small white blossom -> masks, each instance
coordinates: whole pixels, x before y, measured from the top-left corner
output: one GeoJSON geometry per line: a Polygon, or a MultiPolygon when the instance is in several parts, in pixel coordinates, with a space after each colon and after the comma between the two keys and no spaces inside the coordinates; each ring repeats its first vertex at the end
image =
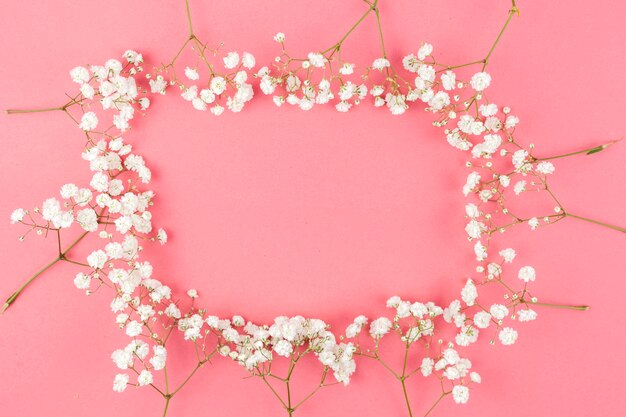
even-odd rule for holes
{"type": "Polygon", "coordinates": [[[113,391],[118,392],[123,392],[126,388],[128,384],[129,380],[129,376],[125,374],[117,374],[114,379],[113,386],[113,391]]]}
{"type": "Polygon", "coordinates": [[[536,273],[535,269],[531,266],[525,266],[521,268],[520,269],[518,273],[518,278],[526,282],[535,281],[536,277],[536,273]]]}
{"type": "Polygon", "coordinates": [[[515,343],[517,339],[518,335],[517,331],[511,328],[507,327],[501,330],[498,335],[499,339],[503,345],[511,345],[515,343]]]}
{"type": "Polygon", "coordinates": [[[484,72],[480,72],[473,75],[470,81],[471,87],[478,92],[485,90],[490,85],[491,81],[491,77],[488,73],[484,72]]]}

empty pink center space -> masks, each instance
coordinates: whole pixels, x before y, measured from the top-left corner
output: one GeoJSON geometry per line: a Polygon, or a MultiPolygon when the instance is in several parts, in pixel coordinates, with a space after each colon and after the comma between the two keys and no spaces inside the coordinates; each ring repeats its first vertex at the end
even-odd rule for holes
{"type": "Polygon", "coordinates": [[[241,313],[251,319],[269,319],[278,314],[303,314],[329,318],[338,314],[350,319],[356,314],[376,312],[387,296],[397,294],[407,297],[447,296],[445,288],[461,286],[470,252],[463,234],[462,197],[459,191],[466,170],[441,133],[428,125],[428,116],[413,112],[400,118],[364,107],[348,115],[321,108],[305,113],[294,108],[274,109],[269,99],[260,98],[261,103],[252,103],[246,113],[216,117],[167,102],[178,97],[164,97],[153,104],[158,116],[132,132],[136,150],[155,162],[153,188],[158,192],[153,212],[156,224],[169,230],[170,242],[163,248],[146,247],[146,257],[154,264],[157,277],[181,292],[193,287],[201,293],[200,304],[217,314],[241,313]],[[166,105],[168,112],[158,111],[166,105]]]}

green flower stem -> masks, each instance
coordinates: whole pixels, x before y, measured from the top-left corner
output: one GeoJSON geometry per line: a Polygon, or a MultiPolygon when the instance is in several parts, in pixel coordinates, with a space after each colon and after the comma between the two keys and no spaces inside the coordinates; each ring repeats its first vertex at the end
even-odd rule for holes
{"type": "Polygon", "coordinates": [[[584,221],[604,227],[621,232],[622,233],[626,233],[626,228],[621,227],[611,224],[585,217],[572,214],[568,212],[565,212],[565,216],[577,219],[584,221]]]}
{"type": "Polygon", "coordinates": [[[193,28],[192,23],[190,9],[188,0],[185,0],[185,2],[187,17],[189,29],[189,33],[190,37],[194,36],[193,28]]]}
{"type": "Polygon", "coordinates": [[[600,145],[578,151],[571,152],[548,157],[538,158],[533,156],[533,162],[553,160],[583,154],[587,155],[591,155],[602,151],[612,145],[619,141],[611,141],[600,145]]]}
{"type": "Polygon", "coordinates": [[[169,404],[171,400],[171,396],[167,395],[165,395],[165,400],[166,400],[164,409],[163,413],[163,417],[166,417],[169,406],[169,404]]]}
{"type": "Polygon", "coordinates": [[[53,111],[65,111],[67,110],[63,107],[51,107],[51,108],[29,109],[8,109],[4,111],[8,114],[12,114],[31,113],[52,112],[53,111]]]}
{"type": "Polygon", "coordinates": [[[530,301],[523,299],[519,300],[523,304],[539,306],[547,307],[564,309],[582,311],[590,310],[590,306],[584,305],[566,305],[549,303],[535,302],[530,301]]]}
{"type": "Polygon", "coordinates": [[[71,116],[67,109],[76,104],[79,104],[85,99],[83,98],[79,100],[81,93],[80,93],[75,96],[70,98],[68,102],[61,106],[57,107],[42,108],[34,109],[9,109],[5,110],[6,114],[16,114],[37,113],[61,111],[71,116]]]}
{"type": "Polygon", "coordinates": [[[369,8],[361,17],[347,32],[338,42],[333,45],[322,52],[322,55],[332,51],[340,49],[343,43],[348,37],[365,19],[371,12],[377,10],[377,5],[379,0],[376,0],[372,3],[367,2],[370,6],[369,8]]]}
{"type": "MultiPolygon", "coordinates": [[[[32,276],[16,291],[6,300],[3,306],[0,310],[0,314],[4,313],[15,301],[24,290],[38,277],[43,273],[59,262],[64,261],[76,264],[77,262],[68,260],[66,256],[71,249],[82,240],[89,232],[83,232],[64,252],[59,251],[59,255],[53,260],[38,271],[32,276]]],[[[85,265],[79,263],[77,264],[85,265]]]]}
{"type": "Polygon", "coordinates": [[[493,53],[496,47],[500,41],[503,35],[512,19],[515,14],[519,14],[519,10],[516,5],[514,0],[512,0],[512,5],[505,23],[497,37],[483,61],[482,71],[484,71],[488,65],[489,59],[493,53]]]}

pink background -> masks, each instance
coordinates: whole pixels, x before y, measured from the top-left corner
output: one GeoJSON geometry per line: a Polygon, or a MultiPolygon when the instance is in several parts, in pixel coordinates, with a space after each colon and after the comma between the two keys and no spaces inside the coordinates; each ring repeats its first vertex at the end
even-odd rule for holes
{"type": "MultiPolygon", "coordinates": [[[[472,272],[472,256],[462,230],[464,223],[460,190],[465,174],[462,155],[451,149],[420,108],[396,118],[367,104],[345,115],[325,107],[305,113],[293,108],[276,109],[268,97],[259,97],[241,114],[216,118],[196,111],[173,95],[156,100],[147,120],[139,120],[128,138],[152,165],[158,197],[154,217],[171,232],[171,244],[146,251],[159,277],[180,291],[193,286],[201,292],[201,303],[220,315],[239,313],[252,320],[269,320],[277,314],[315,315],[342,329],[357,313],[378,314],[387,296],[395,294],[415,299],[449,300],[472,272]]],[[[519,251],[521,262],[536,265],[539,276],[534,288],[544,301],[591,304],[590,312],[540,310],[540,321],[520,327],[520,341],[511,348],[479,346],[471,358],[484,379],[466,406],[454,406],[448,399],[433,415],[552,416],[620,415],[626,404],[622,390],[626,341],[622,325],[625,237],[616,232],[569,219],[533,234],[518,229],[506,239],[519,251]]],[[[515,18],[488,66],[494,78],[489,97],[512,107],[521,120],[519,139],[537,144],[537,155],[551,155],[624,136],[625,4],[619,1],[518,2],[522,15],[515,18]]],[[[116,394],[110,388],[115,369],[108,355],[127,340],[114,325],[107,293],[86,297],[72,287],[75,268],[62,264],[41,278],[0,320],[0,414],[8,416],[160,416],[163,400],[148,389],[116,394]]],[[[0,108],[59,105],[74,88],[67,71],[77,64],[99,63],[132,47],[154,62],[170,58],[187,35],[183,1],[120,0],[71,2],[51,0],[44,2],[4,2],[0,32],[3,43],[0,108]]],[[[0,223],[0,294],[6,298],[34,270],[55,256],[55,242],[33,237],[18,245],[19,227],[9,225],[8,217],[13,208],[37,206],[66,182],[87,183],[90,174],[80,157],[81,135],[61,113],[26,116],[0,116],[2,128],[0,223]]],[[[191,1],[195,28],[202,38],[225,43],[225,50],[250,50],[260,63],[268,63],[279,50],[271,38],[276,31],[286,32],[289,49],[303,53],[333,44],[365,9],[361,1],[191,1]]],[[[425,40],[434,44],[436,56],[444,62],[459,63],[482,58],[501,27],[510,4],[506,0],[443,1],[381,0],[382,23],[391,58],[395,63],[425,40]]],[[[560,161],[552,184],[566,208],[578,214],[626,225],[624,172],[626,148],[623,143],[597,155],[560,161]]],[[[281,415],[280,406],[258,380],[244,380],[245,372],[224,360],[204,371],[172,401],[171,416],[220,415],[281,415]]],[[[400,387],[374,364],[363,364],[349,389],[334,387],[322,392],[299,411],[299,416],[340,415],[378,416],[404,415],[400,387]]],[[[374,21],[370,18],[346,45],[343,56],[364,65],[379,55],[374,21]]],[[[411,387],[417,415],[422,415],[437,395],[431,380],[411,387]]],[[[194,365],[178,344],[172,352],[175,381],[194,365]]]]}

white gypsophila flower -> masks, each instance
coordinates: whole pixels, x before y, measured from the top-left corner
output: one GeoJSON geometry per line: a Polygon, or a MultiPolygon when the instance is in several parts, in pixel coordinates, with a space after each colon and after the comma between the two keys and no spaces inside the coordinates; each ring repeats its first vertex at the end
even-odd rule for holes
{"type": "Polygon", "coordinates": [[[324,67],[325,63],[326,63],[326,59],[322,54],[313,52],[310,52],[307,57],[308,58],[308,62],[314,67],[320,68],[324,67]]]}
{"type": "Polygon", "coordinates": [[[198,87],[195,85],[193,85],[184,90],[181,94],[181,96],[184,100],[188,101],[192,101],[193,99],[197,98],[198,94],[198,87]]]}
{"type": "Polygon", "coordinates": [[[499,254],[503,258],[506,263],[511,263],[514,259],[516,257],[516,253],[514,249],[511,248],[507,248],[500,251],[499,254]]]}
{"type": "Polygon", "coordinates": [[[216,98],[215,93],[209,89],[202,89],[199,94],[199,98],[203,101],[208,104],[210,104],[214,102],[216,98]]]}
{"type": "Polygon", "coordinates": [[[472,150],[472,156],[475,158],[483,157],[486,158],[490,158],[492,154],[494,154],[502,144],[502,139],[499,135],[493,134],[483,136],[484,142],[475,145],[472,150]]]}
{"type": "Polygon", "coordinates": [[[453,399],[455,403],[460,404],[464,404],[468,402],[469,398],[469,391],[468,387],[460,385],[457,385],[453,387],[452,392],[453,399]]]}
{"type": "Polygon", "coordinates": [[[187,295],[191,298],[194,299],[194,298],[198,298],[198,293],[196,289],[190,289],[187,291],[187,295]]]}
{"type": "Polygon", "coordinates": [[[288,341],[284,340],[280,340],[279,342],[274,345],[273,349],[279,356],[288,357],[290,356],[293,351],[293,346],[288,341]]]}
{"type": "Polygon", "coordinates": [[[133,50],[126,50],[122,56],[126,59],[128,63],[134,64],[136,66],[144,62],[142,54],[139,53],[133,50]]]}
{"type": "Polygon", "coordinates": [[[411,305],[408,301],[404,301],[398,305],[396,309],[396,317],[401,318],[405,318],[410,316],[411,314],[411,305]]]}
{"type": "Polygon", "coordinates": [[[248,69],[252,69],[256,64],[256,60],[254,56],[250,53],[247,52],[243,52],[242,59],[242,66],[248,69]]]}
{"type": "Polygon", "coordinates": [[[347,326],[345,333],[347,338],[353,338],[357,336],[361,332],[362,328],[363,327],[355,323],[351,323],[351,324],[347,326]]]}
{"type": "Polygon", "coordinates": [[[376,58],[372,64],[372,68],[378,70],[382,71],[385,67],[386,68],[390,67],[390,63],[388,59],[384,58],[376,58]]]}
{"type": "Polygon", "coordinates": [[[164,312],[168,317],[172,318],[177,319],[181,317],[181,312],[177,305],[173,303],[169,303],[171,304],[164,310],[164,312]]]}
{"type": "Polygon", "coordinates": [[[161,245],[162,245],[166,244],[168,240],[168,236],[166,232],[163,228],[159,228],[157,232],[156,239],[161,245]]]}
{"type": "Polygon", "coordinates": [[[162,77],[164,76],[159,75],[154,79],[150,79],[149,82],[150,90],[151,88],[151,93],[160,94],[164,95],[166,89],[168,85],[168,82],[162,77]]]}
{"type": "Polygon", "coordinates": [[[224,113],[224,107],[219,105],[214,105],[216,106],[211,107],[210,111],[213,115],[218,116],[224,113]]]}
{"type": "Polygon", "coordinates": [[[281,32],[279,32],[274,36],[274,40],[277,42],[281,43],[285,42],[285,34],[281,32]]]}
{"type": "Polygon", "coordinates": [[[508,129],[514,128],[519,122],[520,121],[518,117],[511,115],[510,115],[506,118],[505,123],[505,127],[508,129]]]}
{"type": "Polygon", "coordinates": [[[377,339],[383,336],[388,333],[392,326],[392,322],[388,319],[384,317],[381,317],[371,322],[370,327],[370,334],[373,338],[377,339]]]}
{"type": "Polygon", "coordinates": [[[466,215],[471,218],[476,218],[480,216],[480,211],[478,207],[474,204],[472,203],[467,203],[465,207],[466,215]]]}
{"type": "Polygon", "coordinates": [[[489,279],[491,279],[495,277],[500,276],[502,272],[502,267],[498,264],[493,262],[488,264],[487,269],[489,279]]]}
{"type": "Polygon", "coordinates": [[[479,108],[479,111],[482,116],[487,117],[493,116],[497,114],[498,110],[497,104],[493,103],[489,103],[491,104],[481,104],[479,108]]]}
{"type": "Polygon", "coordinates": [[[542,161],[537,164],[536,168],[536,171],[545,175],[551,174],[554,173],[555,169],[554,165],[551,162],[547,161],[542,161]]]}
{"type": "Polygon", "coordinates": [[[481,241],[477,241],[474,246],[474,250],[476,257],[477,261],[482,261],[486,259],[488,254],[487,249],[485,245],[483,245],[481,241]]]}
{"type": "Polygon", "coordinates": [[[197,80],[200,78],[199,75],[198,71],[194,68],[186,67],[184,71],[186,77],[191,80],[197,80]]]}
{"type": "Polygon", "coordinates": [[[456,74],[452,71],[448,70],[443,74],[441,76],[441,82],[444,89],[449,91],[455,89],[456,85],[456,74]]]}
{"type": "Polygon", "coordinates": [[[400,304],[402,301],[400,297],[398,296],[391,296],[386,302],[386,307],[389,308],[397,308],[400,304]]]}
{"type": "Polygon", "coordinates": [[[229,69],[233,69],[239,64],[240,58],[239,54],[236,52],[229,52],[223,59],[224,64],[225,68],[229,69]]]}
{"type": "Polygon", "coordinates": [[[393,115],[400,115],[404,113],[408,109],[408,105],[407,105],[405,100],[405,96],[401,94],[395,94],[388,93],[385,98],[385,101],[390,111],[393,115]]]}
{"type": "Polygon", "coordinates": [[[525,191],[526,189],[527,182],[525,180],[521,180],[517,182],[516,183],[513,189],[515,194],[518,195],[525,191]]]}
{"type": "Polygon", "coordinates": [[[524,310],[519,310],[517,313],[518,320],[521,322],[526,322],[535,320],[537,318],[537,314],[534,310],[530,309],[522,309],[524,310]]]}
{"type": "Polygon", "coordinates": [[[149,305],[140,305],[137,309],[137,314],[139,314],[141,322],[145,322],[151,317],[155,315],[154,309],[149,305]]]}
{"type": "Polygon", "coordinates": [[[153,348],[153,356],[149,362],[153,366],[154,370],[160,370],[164,368],[166,363],[167,356],[167,352],[164,346],[156,345],[153,348]]]}
{"type": "Polygon", "coordinates": [[[226,89],[227,86],[226,81],[223,77],[219,76],[216,76],[211,79],[210,85],[210,89],[214,94],[219,95],[223,93],[226,89]]]}
{"type": "Polygon", "coordinates": [[[145,370],[142,370],[137,379],[139,386],[144,386],[149,385],[153,383],[153,376],[151,372],[147,370],[143,369],[145,370]]]}
{"type": "Polygon", "coordinates": [[[87,131],[92,131],[96,128],[98,124],[98,120],[97,115],[93,112],[89,111],[91,112],[86,112],[82,117],[79,126],[82,130],[87,131]]]}
{"type": "Polygon", "coordinates": [[[539,220],[535,217],[532,218],[528,220],[528,225],[530,226],[531,230],[535,230],[538,228],[539,224],[539,220]]]}
{"type": "Polygon", "coordinates": [[[107,261],[108,259],[106,253],[102,250],[96,250],[87,257],[87,261],[88,265],[94,269],[102,269],[107,261]]]}
{"type": "Polygon", "coordinates": [[[425,44],[422,44],[418,51],[417,58],[422,61],[427,57],[430,56],[433,51],[433,47],[432,45],[428,43],[423,43],[425,44]]]}
{"type": "Polygon", "coordinates": [[[431,358],[425,357],[427,358],[423,358],[423,359],[420,366],[420,370],[423,376],[426,377],[432,374],[433,369],[435,364],[433,359],[431,358]]]}
{"type": "Polygon", "coordinates": [[[26,215],[27,213],[24,209],[18,208],[12,212],[10,217],[11,223],[12,224],[19,222],[21,222],[26,215]]]}
{"type": "Polygon", "coordinates": [[[443,351],[443,358],[449,366],[450,365],[455,365],[460,359],[460,357],[457,351],[451,348],[449,348],[443,351]]]}
{"type": "Polygon", "coordinates": [[[490,308],[490,312],[493,317],[497,320],[501,320],[503,319],[508,315],[509,311],[507,307],[503,305],[499,304],[493,304],[490,308]]]}
{"type": "Polygon", "coordinates": [[[113,391],[122,393],[126,388],[128,384],[129,380],[129,376],[125,374],[117,374],[114,379],[113,384],[113,391]]]}
{"type": "Polygon", "coordinates": [[[415,81],[415,84],[418,89],[424,89],[425,86],[429,85],[435,81],[436,73],[435,68],[429,65],[423,65],[419,67],[417,74],[418,76],[415,81]],[[420,81],[420,80],[427,83],[424,86],[420,81]]]}
{"type": "Polygon", "coordinates": [[[345,101],[341,101],[335,105],[336,110],[340,112],[345,112],[349,111],[352,106],[351,104],[345,101]]]}
{"type": "Polygon", "coordinates": [[[498,335],[500,342],[504,345],[511,345],[515,343],[517,339],[518,335],[517,331],[511,328],[507,327],[501,330],[498,335]]]}
{"type": "Polygon", "coordinates": [[[491,81],[491,77],[488,73],[484,72],[478,72],[471,77],[470,83],[471,87],[478,92],[485,90],[490,85],[491,81]]]}
{"type": "Polygon", "coordinates": [[[470,325],[464,325],[460,330],[460,331],[455,337],[455,341],[457,345],[462,346],[468,346],[472,343],[476,342],[478,337],[479,333],[478,329],[470,325]]]}
{"type": "Polygon", "coordinates": [[[350,75],[354,73],[354,69],[355,65],[350,63],[345,62],[339,70],[340,74],[345,75],[350,75]]]}
{"type": "Polygon", "coordinates": [[[72,198],[77,195],[79,189],[78,188],[75,184],[66,184],[61,187],[60,192],[61,197],[65,199],[69,199],[72,198]]]}
{"type": "Polygon", "coordinates": [[[133,356],[131,352],[124,350],[118,349],[112,353],[111,358],[115,364],[119,369],[125,370],[132,366],[133,362],[133,356]]]}
{"type": "Polygon", "coordinates": [[[478,296],[478,292],[474,282],[469,278],[461,292],[461,296],[464,302],[469,306],[474,305],[475,301],[478,296]]]}
{"type": "Polygon", "coordinates": [[[139,99],[138,98],[138,102],[141,110],[145,110],[149,108],[150,104],[150,99],[147,98],[147,97],[143,97],[139,99]]]}
{"type": "Polygon", "coordinates": [[[89,289],[91,281],[91,277],[83,273],[78,273],[75,277],[73,282],[78,289],[85,290],[89,289]]]}
{"type": "Polygon", "coordinates": [[[525,165],[527,157],[529,156],[528,152],[526,150],[520,149],[513,153],[512,158],[512,162],[516,169],[520,169],[521,167],[525,165]]]}
{"type": "Polygon", "coordinates": [[[486,225],[481,222],[477,221],[473,219],[466,225],[465,230],[466,232],[471,239],[477,239],[481,237],[484,230],[486,230],[486,225]]]}
{"type": "Polygon", "coordinates": [[[531,266],[525,266],[521,268],[520,269],[518,273],[518,278],[526,282],[535,281],[536,277],[536,273],[535,269],[531,266]]]}
{"type": "Polygon", "coordinates": [[[80,85],[80,91],[82,95],[86,98],[90,100],[95,96],[95,91],[94,87],[87,83],[80,85]]]}
{"type": "Polygon", "coordinates": [[[405,69],[410,72],[415,73],[416,73],[420,65],[422,65],[422,64],[417,58],[414,54],[410,54],[406,56],[404,56],[402,61],[404,69],[405,69]]]}
{"type": "Polygon", "coordinates": [[[491,320],[491,314],[488,314],[490,313],[483,311],[482,311],[475,313],[473,321],[476,326],[477,327],[483,329],[489,327],[491,320]]]}
{"type": "Polygon", "coordinates": [[[459,313],[461,308],[461,304],[459,300],[453,300],[448,307],[444,309],[443,317],[445,321],[449,323],[453,322],[455,318],[459,316],[459,313]]]}
{"type": "Polygon", "coordinates": [[[466,197],[470,192],[472,192],[476,186],[480,183],[481,175],[477,172],[473,172],[469,174],[467,178],[466,183],[463,187],[463,193],[466,197]]]}
{"type": "Polygon", "coordinates": [[[142,324],[134,320],[131,320],[126,326],[126,331],[125,329],[126,334],[130,337],[135,337],[141,334],[143,330],[142,325],[142,324]]]}
{"type": "Polygon", "coordinates": [[[439,91],[428,101],[428,105],[432,108],[433,111],[438,111],[442,109],[450,104],[450,98],[447,92],[439,91]]]}
{"type": "Polygon", "coordinates": [[[90,78],[89,72],[87,68],[80,66],[78,66],[70,70],[70,76],[73,82],[80,84],[83,84],[88,82],[90,78]]]}
{"type": "Polygon", "coordinates": [[[489,117],[485,120],[484,124],[485,128],[490,131],[494,132],[498,132],[502,127],[502,125],[499,119],[495,117],[489,117]]]}
{"type": "Polygon", "coordinates": [[[207,105],[205,101],[204,101],[200,98],[196,97],[191,100],[192,105],[194,108],[195,109],[201,111],[206,111],[207,109],[207,105]]]}

